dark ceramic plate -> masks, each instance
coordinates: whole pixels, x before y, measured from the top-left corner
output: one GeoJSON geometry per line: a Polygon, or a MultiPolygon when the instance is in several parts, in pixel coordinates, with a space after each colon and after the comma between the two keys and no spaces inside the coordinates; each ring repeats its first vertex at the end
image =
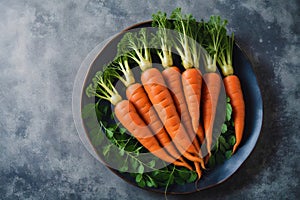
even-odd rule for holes
{"type": "MultiPolygon", "coordinates": [[[[168,193],[191,193],[211,187],[221,183],[226,180],[237,171],[237,170],[250,154],[254,148],[260,133],[263,115],[263,105],[260,90],[254,73],[252,69],[251,62],[237,45],[235,44],[233,58],[234,66],[239,66],[235,68],[235,73],[240,79],[244,96],[246,108],[246,117],[244,134],[242,142],[238,150],[231,158],[207,173],[202,177],[198,184],[197,191],[194,183],[182,185],[173,185],[168,188],[168,193]]],[[[91,82],[91,78],[94,76],[95,72],[99,70],[99,66],[106,64],[114,58],[116,54],[116,47],[124,32],[122,32],[109,41],[94,58],[87,71],[81,93],[81,106],[83,106],[90,101],[84,94],[84,89],[86,88],[87,84],[91,82]]],[[[131,184],[136,185],[135,181],[130,175],[120,173],[116,170],[109,168],[115,173],[123,179],[131,184]]],[[[149,21],[134,25],[126,29],[126,30],[151,26],[151,22],[149,21]]],[[[164,188],[145,188],[149,190],[159,192],[164,192],[164,188]]]]}

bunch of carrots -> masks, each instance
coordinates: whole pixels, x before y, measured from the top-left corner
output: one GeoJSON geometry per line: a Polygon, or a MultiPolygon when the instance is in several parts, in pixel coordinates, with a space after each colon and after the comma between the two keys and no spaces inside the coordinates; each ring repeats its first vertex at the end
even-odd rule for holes
{"type": "Polygon", "coordinates": [[[104,68],[103,72],[98,72],[86,90],[87,96],[94,96],[109,101],[114,107],[114,113],[121,124],[151,153],[165,162],[184,167],[197,172],[199,180],[210,154],[213,142],[213,127],[222,80],[221,76],[217,72],[217,68],[221,67],[225,89],[232,102],[236,140],[233,150],[233,154],[241,142],[244,126],[245,108],[241,86],[238,77],[234,75],[232,64],[233,36],[229,37],[225,27],[227,22],[213,15],[208,22],[198,22],[190,15],[183,15],[179,8],[173,11],[169,19],[165,13],[159,12],[153,15],[153,26],[158,28],[156,33],[151,35],[143,28],[138,32],[131,32],[125,33],[118,46],[118,55],[114,61],[104,68]],[[160,59],[163,71],[153,66],[150,41],[158,45],[156,53],[160,59]],[[113,84],[115,80],[120,80],[126,88],[126,98],[122,97],[113,84]],[[172,49],[179,53],[184,71],[181,71],[179,67],[174,65],[172,49]],[[140,82],[136,81],[130,63],[136,63],[141,71],[140,82]],[[205,61],[205,72],[200,70],[200,59],[205,61]],[[169,37],[171,28],[179,33],[173,38],[169,37]],[[202,148],[205,143],[207,155],[205,156],[202,148]],[[208,53],[203,53],[202,45],[206,49],[208,53]]]}

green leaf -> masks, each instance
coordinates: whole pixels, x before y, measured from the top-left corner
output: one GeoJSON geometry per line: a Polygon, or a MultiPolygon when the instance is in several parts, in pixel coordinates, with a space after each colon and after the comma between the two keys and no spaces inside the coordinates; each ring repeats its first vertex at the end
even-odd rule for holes
{"type": "Polygon", "coordinates": [[[107,156],[110,150],[111,146],[111,144],[107,144],[109,145],[104,146],[103,151],[103,155],[106,156],[107,156]]]}
{"type": "Polygon", "coordinates": [[[226,159],[228,159],[232,156],[232,152],[233,151],[230,150],[226,151],[225,155],[226,159]]]}
{"type": "Polygon", "coordinates": [[[226,119],[228,122],[231,118],[232,111],[232,107],[230,103],[227,103],[226,106],[226,119]]]}
{"type": "Polygon", "coordinates": [[[230,149],[230,145],[226,142],[222,143],[222,144],[226,150],[230,149]]]}
{"type": "Polygon", "coordinates": [[[171,175],[167,172],[159,172],[159,170],[156,176],[155,174],[155,179],[158,180],[163,181],[167,181],[169,179],[169,175],[171,175]]]}
{"type": "Polygon", "coordinates": [[[132,157],[129,161],[131,165],[131,166],[133,169],[133,170],[137,169],[138,165],[139,164],[137,160],[133,158],[132,157]]]}
{"type": "Polygon", "coordinates": [[[156,175],[160,173],[160,171],[158,170],[154,170],[153,172],[152,170],[152,174],[151,172],[152,176],[158,176],[156,175]]]}
{"type": "Polygon", "coordinates": [[[156,164],[155,160],[151,160],[147,165],[149,166],[147,167],[154,168],[155,164],[156,164]]]}
{"type": "Polygon", "coordinates": [[[233,135],[231,136],[230,136],[229,140],[229,144],[232,146],[235,144],[236,140],[235,136],[233,135]]]}
{"type": "Polygon", "coordinates": [[[85,119],[86,119],[95,113],[95,105],[94,103],[91,103],[87,104],[83,107],[82,112],[82,118],[85,119]]]}
{"type": "Polygon", "coordinates": [[[116,131],[117,127],[118,129],[119,123],[115,123],[117,124],[111,124],[108,129],[112,131],[116,131]]]}
{"type": "Polygon", "coordinates": [[[143,178],[142,174],[137,174],[136,179],[135,179],[138,184],[142,179],[143,178]]]}
{"type": "Polygon", "coordinates": [[[95,128],[91,131],[90,132],[90,136],[91,142],[94,146],[98,146],[102,143],[104,136],[100,130],[98,129],[100,128],[95,128]]]}
{"type": "Polygon", "coordinates": [[[191,172],[191,174],[188,180],[186,181],[189,183],[194,182],[197,178],[197,173],[193,172],[191,172]]]}
{"type": "Polygon", "coordinates": [[[175,183],[179,184],[180,185],[184,185],[186,183],[184,179],[178,176],[179,177],[175,177],[175,183]]]}
{"type": "Polygon", "coordinates": [[[124,135],[122,134],[126,133],[127,129],[126,131],[126,128],[121,127],[120,129],[119,127],[119,129],[120,134],[124,135]]]}
{"type": "Polygon", "coordinates": [[[219,149],[223,154],[227,151],[226,150],[223,144],[221,143],[220,144],[219,149]]]}
{"type": "Polygon", "coordinates": [[[108,126],[108,122],[104,121],[101,121],[102,125],[105,127],[107,127],[108,126]]]}
{"type": "Polygon", "coordinates": [[[96,118],[89,118],[88,121],[87,119],[85,123],[86,125],[89,129],[93,129],[99,127],[99,123],[96,118]]]}
{"type": "Polygon", "coordinates": [[[141,163],[140,166],[138,168],[138,173],[143,174],[144,172],[144,167],[141,163]]]}
{"type": "Polygon", "coordinates": [[[114,132],[110,129],[106,129],[106,133],[108,138],[112,138],[114,134],[114,132]]]}
{"type": "Polygon", "coordinates": [[[170,185],[174,183],[174,175],[172,174],[170,174],[169,179],[169,185],[170,185]]]}
{"type": "Polygon", "coordinates": [[[152,187],[153,185],[151,181],[147,180],[146,183],[146,184],[148,187],[152,187]]]}
{"type": "Polygon", "coordinates": [[[179,171],[178,173],[181,178],[185,180],[189,178],[190,176],[190,172],[188,171],[179,171]]]}
{"type": "Polygon", "coordinates": [[[218,139],[221,144],[226,143],[226,140],[225,139],[221,134],[218,139]]]}
{"type": "Polygon", "coordinates": [[[209,168],[214,168],[216,163],[215,158],[215,156],[213,155],[209,158],[208,163],[209,168]]]}
{"type": "Polygon", "coordinates": [[[145,180],[142,179],[141,181],[137,183],[139,187],[140,187],[144,188],[146,185],[145,180]]]}
{"type": "Polygon", "coordinates": [[[105,115],[107,115],[109,109],[109,105],[107,104],[103,104],[105,105],[101,105],[98,107],[100,111],[101,112],[105,115]]]}
{"type": "Polygon", "coordinates": [[[227,129],[227,125],[223,123],[221,127],[221,133],[224,133],[222,134],[226,133],[227,129]]]}
{"type": "Polygon", "coordinates": [[[115,117],[115,113],[113,111],[110,115],[110,119],[113,120],[115,117]]]}
{"type": "Polygon", "coordinates": [[[119,152],[121,156],[124,156],[125,152],[124,147],[122,147],[119,152]]]}
{"type": "Polygon", "coordinates": [[[220,152],[217,152],[215,156],[216,158],[216,162],[218,165],[222,164],[225,160],[225,156],[220,152]]]}
{"type": "Polygon", "coordinates": [[[124,172],[126,172],[128,169],[128,164],[127,166],[125,162],[124,164],[119,170],[119,171],[124,172]]]}
{"type": "Polygon", "coordinates": [[[227,96],[226,98],[226,102],[229,103],[230,101],[230,97],[227,96]]]}
{"type": "Polygon", "coordinates": [[[126,146],[126,149],[128,152],[132,152],[136,150],[136,146],[132,144],[130,144],[126,146]]]}
{"type": "Polygon", "coordinates": [[[146,182],[148,187],[157,187],[158,186],[156,182],[149,176],[146,177],[148,178],[147,182],[146,182]]]}

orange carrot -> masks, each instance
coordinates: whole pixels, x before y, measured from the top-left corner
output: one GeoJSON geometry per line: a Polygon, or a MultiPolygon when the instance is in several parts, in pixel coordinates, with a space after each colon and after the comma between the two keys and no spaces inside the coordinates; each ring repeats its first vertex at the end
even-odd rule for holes
{"type": "Polygon", "coordinates": [[[244,129],[245,119],[245,104],[242,90],[240,81],[238,77],[234,73],[232,58],[234,42],[234,34],[232,33],[231,37],[226,35],[224,37],[222,41],[223,43],[224,49],[221,53],[218,59],[218,62],[224,76],[223,80],[226,92],[226,93],[230,98],[231,103],[233,111],[233,117],[235,130],[236,142],[233,148],[232,154],[233,152],[234,154],[240,144],[242,139],[244,129]]]}
{"type": "Polygon", "coordinates": [[[134,106],[130,101],[126,100],[122,100],[116,104],[114,109],[115,113],[116,116],[122,125],[150,152],[159,158],[165,161],[170,163],[179,164],[180,166],[184,166],[190,169],[191,167],[185,163],[180,162],[178,161],[174,161],[174,159],[169,156],[160,146],[158,142],[150,130],[145,123],[138,114],[134,106]]]}
{"type": "Polygon", "coordinates": [[[200,102],[201,96],[202,78],[201,71],[195,68],[189,68],[191,69],[186,69],[182,74],[182,82],[184,93],[188,108],[191,117],[193,128],[193,129],[196,133],[198,131],[200,115],[200,102]]]}
{"type": "Polygon", "coordinates": [[[191,154],[197,151],[192,144],[192,142],[189,137],[184,127],[181,122],[175,106],[171,95],[168,89],[161,73],[158,69],[154,68],[150,68],[143,72],[141,78],[142,82],[150,100],[155,107],[158,115],[162,121],[165,127],[176,146],[181,153],[188,149],[191,154]]]}
{"type": "Polygon", "coordinates": [[[198,176],[198,181],[202,176],[202,172],[200,166],[198,162],[194,162],[194,167],[195,165],[196,172],[198,176]]]}
{"type": "Polygon", "coordinates": [[[174,145],[172,144],[168,134],[163,126],[162,122],[161,122],[148,97],[143,87],[140,83],[135,83],[126,88],[126,93],[127,99],[129,99],[132,104],[133,104],[144,121],[149,127],[162,146],[170,155],[183,161],[183,160],[174,145]]]}
{"type": "Polygon", "coordinates": [[[124,53],[124,49],[126,51],[126,55],[137,63],[142,71],[141,80],[146,92],[147,92],[149,98],[165,128],[176,147],[181,154],[188,159],[192,161],[200,162],[205,163],[197,156],[191,154],[196,151],[194,147],[193,148],[192,142],[189,138],[184,127],[180,122],[180,119],[176,110],[173,100],[160,71],[156,68],[152,68],[152,63],[150,51],[148,43],[148,39],[146,29],[142,29],[137,33],[126,33],[120,42],[118,46],[118,53],[120,54],[124,53]],[[190,150],[187,153],[186,150],[190,150]]]}
{"type": "Polygon", "coordinates": [[[174,101],[177,110],[183,124],[185,128],[197,151],[198,153],[200,150],[200,146],[198,141],[197,140],[196,135],[193,129],[190,116],[185,98],[182,86],[180,69],[174,66],[173,67],[169,67],[163,70],[162,74],[170,91],[174,101]]]}
{"type": "MultiPolygon", "coordinates": [[[[156,35],[156,39],[162,49],[157,49],[157,54],[161,61],[162,66],[165,68],[162,72],[163,77],[167,85],[169,90],[171,91],[171,95],[174,103],[175,103],[175,107],[182,123],[187,133],[187,137],[193,142],[189,149],[187,149],[188,152],[192,152],[200,158],[202,167],[205,168],[199,143],[196,136],[195,132],[193,129],[190,116],[188,111],[182,86],[180,69],[173,65],[172,52],[171,53],[172,45],[169,39],[170,34],[168,30],[172,27],[171,23],[166,17],[166,13],[157,12],[159,13],[153,15],[153,22],[158,28],[156,35]]],[[[199,171],[201,171],[200,167],[198,162],[195,162],[196,170],[200,179],[200,175],[199,171]]]]}
{"type": "Polygon", "coordinates": [[[200,103],[201,95],[202,79],[202,75],[200,70],[200,58],[202,57],[201,46],[197,42],[198,36],[199,38],[200,27],[194,18],[190,15],[183,15],[180,8],[174,10],[171,15],[171,19],[173,19],[174,29],[180,33],[176,37],[178,43],[174,43],[174,46],[181,58],[182,64],[185,70],[182,74],[182,84],[185,97],[191,119],[194,132],[197,133],[199,124],[200,116],[200,103]]]}
{"type": "MultiPolygon", "coordinates": [[[[111,104],[115,106],[114,111],[117,118],[124,127],[151,153],[161,159],[167,162],[172,163],[179,166],[183,166],[189,169],[192,169],[183,159],[179,160],[175,159],[166,152],[164,148],[162,148],[156,138],[152,132],[140,116],[136,110],[133,104],[128,100],[122,100],[122,98],[109,79],[105,76],[105,72],[110,71],[107,74],[111,75],[112,71],[108,67],[104,73],[101,72],[97,72],[93,80],[94,84],[90,84],[87,88],[86,92],[88,96],[96,96],[100,98],[111,102],[111,104]]],[[[131,83],[135,80],[127,76],[128,79],[122,79],[122,82],[127,83],[131,83]]]]}
{"type": "Polygon", "coordinates": [[[241,85],[239,79],[236,75],[232,75],[225,77],[223,80],[226,92],[226,94],[230,97],[233,110],[233,116],[235,131],[236,138],[236,142],[233,148],[233,154],[237,149],[237,148],[241,142],[244,129],[245,111],[245,105],[242,92],[241,85]]]}
{"type": "Polygon", "coordinates": [[[213,72],[209,72],[211,73],[207,73],[203,76],[204,82],[202,90],[202,97],[201,101],[202,105],[203,119],[205,133],[207,149],[209,155],[211,155],[212,138],[214,119],[215,121],[215,116],[217,105],[219,95],[221,86],[221,81],[220,77],[217,73],[213,72]]]}
{"type": "Polygon", "coordinates": [[[205,136],[202,124],[201,123],[200,121],[198,129],[196,135],[197,133],[197,136],[199,139],[200,144],[202,145],[204,143],[205,137],[205,136]]]}

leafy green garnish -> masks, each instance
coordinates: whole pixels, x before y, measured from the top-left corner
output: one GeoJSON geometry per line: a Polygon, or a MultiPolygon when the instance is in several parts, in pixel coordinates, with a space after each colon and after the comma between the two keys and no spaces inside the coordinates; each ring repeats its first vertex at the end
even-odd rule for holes
{"type": "Polygon", "coordinates": [[[226,99],[227,103],[226,104],[226,112],[225,121],[222,125],[221,129],[221,133],[214,147],[213,148],[211,157],[209,158],[208,165],[209,168],[213,168],[217,165],[221,164],[226,160],[230,158],[232,154],[232,148],[235,143],[235,136],[234,127],[232,123],[232,108],[230,103],[230,99],[228,96],[226,99]]]}

